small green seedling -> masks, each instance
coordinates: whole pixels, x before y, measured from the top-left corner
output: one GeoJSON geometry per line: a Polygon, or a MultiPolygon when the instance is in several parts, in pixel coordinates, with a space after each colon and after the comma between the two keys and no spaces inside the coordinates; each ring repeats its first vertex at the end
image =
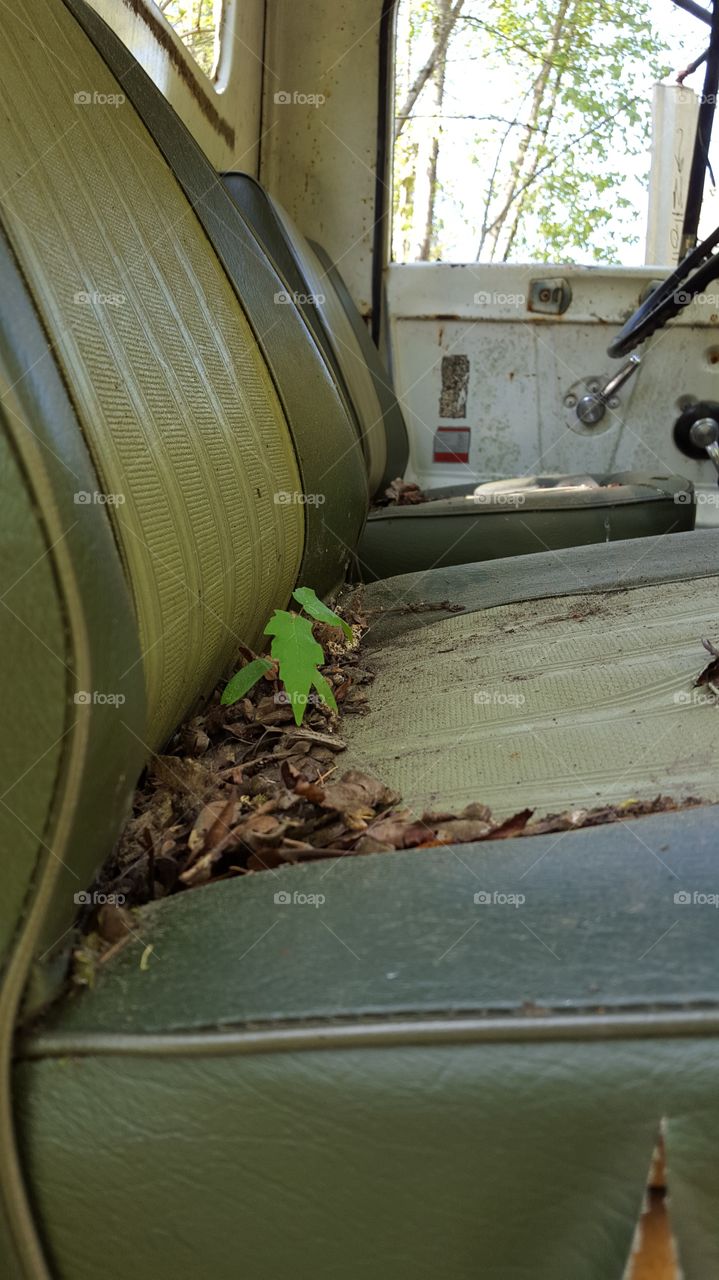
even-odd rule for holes
{"type": "MultiPolygon", "coordinates": [[[[265,628],[265,634],[272,636],[271,657],[278,664],[279,674],[291,705],[296,724],[301,726],[312,687],[333,712],[338,710],[331,687],[319,671],[319,667],[325,659],[324,651],[313,635],[311,619],[341,628],[347,638],[352,639],[353,633],[349,624],[327,607],[310,587],[300,587],[293,592],[293,597],[309,617],[284,610],[276,610],[265,628]]],[[[272,663],[262,658],[255,658],[235,674],[224,689],[221,699],[222,705],[231,705],[245,695],[272,667],[272,663]]]]}

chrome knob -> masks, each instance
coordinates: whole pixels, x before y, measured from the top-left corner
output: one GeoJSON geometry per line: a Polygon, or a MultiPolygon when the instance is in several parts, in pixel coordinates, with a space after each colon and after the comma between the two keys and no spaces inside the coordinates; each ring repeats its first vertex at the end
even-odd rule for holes
{"type": "Polygon", "coordinates": [[[705,449],[719,474],[719,421],[712,417],[706,417],[697,420],[691,427],[689,435],[692,443],[696,447],[705,449]]]}

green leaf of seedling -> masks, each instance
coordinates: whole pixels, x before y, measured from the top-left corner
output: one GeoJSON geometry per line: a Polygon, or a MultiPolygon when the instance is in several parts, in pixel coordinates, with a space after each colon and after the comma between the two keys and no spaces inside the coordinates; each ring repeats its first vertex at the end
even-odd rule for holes
{"type": "Polygon", "coordinates": [[[313,684],[320,698],[335,712],[337,712],[337,705],[331,687],[325,678],[318,671],[313,680],[313,684]]]}
{"type": "Polygon", "coordinates": [[[324,651],[313,635],[311,622],[307,618],[277,609],[265,628],[265,633],[274,637],[271,647],[271,655],[279,663],[279,673],[292,707],[296,724],[301,726],[311,688],[315,687],[320,697],[335,711],[336,705],[331,689],[317,669],[325,659],[324,651]]]}
{"type": "Polygon", "coordinates": [[[317,596],[313,588],[299,587],[293,593],[293,597],[312,618],[333,626],[341,627],[346,637],[351,640],[354,636],[349,624],[326,606],[317,596]]]}
{"type": "Polygon", "coordinates": [[[257,682],[261,677],[271,669],[272,664],[264,659],[259,658],[251,661],[238,671],[227,684],[221,696],[221,705],[232,705],[245,695],[257,682]]]}

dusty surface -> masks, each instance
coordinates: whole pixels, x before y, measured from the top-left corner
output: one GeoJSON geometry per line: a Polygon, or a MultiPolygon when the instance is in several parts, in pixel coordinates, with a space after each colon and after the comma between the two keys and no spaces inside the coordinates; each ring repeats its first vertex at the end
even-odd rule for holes
{"type": "Polygon", "coordinates": [[[369,659],[376,673],[369,700],[371,714],[346,726],[349,766],[372,771],[403,795],[405,803],[418,813],[438,806],[458,812],[467,804],[481,799],[501,819],[527,807],[539,814],[650,800],[662,793],[681,803],[693,795],[719,800],[719,778],[715,766],[719,729],[718,701],[709,688],[693,684],[706,662],[705,636],[717,641],[717,577],[613,591],[519,602],[442,619],[401,636],[398,643],[370,647],[369,659]]]}
{"type": "MultiPolygon", "coordinates": [[[[367,623],[358,594],[346,613],[356,633],[352,645],[337,639],[338,629],[316,624],[315,633],[329,656],[323,672],[334,689],[340,716],[312,698],[302,726],[297,727],[274,667],[238,704],[222,707],[219,687],[207,708],[178,729],[165,754],[152,757],[135,793],[133,812],[96,888],[111,899],[83,921],[101,948],[122,945],[134,905],[230,876],[253,874],[288,863],[568,831],[698,802],[687,793],[634,795],[617,779],[618,798],[603,795],[601,804],[571,802],[574,778],[559,768],[541,794],[570,796],[570,802],[555,807],[532,797],[532,778],[511,792],[514,805],[505,812],[487,805],[487,774],[468,778],[462,804],[406,804],[381,755],[394,759],[403,733],[381,700],[388,670],[404,662],[409,678],[392,684],[393,696],[410,722],[421,720],[411,662],[418,666],[417,641],[431,670],[441,672],[441,688],[483,658],[477,647],[481,637],[494,653],[506,649],[508,636],[550,636],[549,641],[534,641],[531,653],[522,642],[517,652],[524,662],[504,671],[505,688],[521,688],[551,671],[584,676],[583,724],[601,726],[601,702],[587,672],[587,653],[571,665],[551,628],[601,626],[618,654],[617,623],[627,643],[635,633],[627,596],[580,598],[538,602],[534,618],[498,609],[432,624],[403,644],[377,654],[379,697],[372,690],[373,677],[356,642],[367,623]],[[364,735],[373,738],[378,756],[368,768],[358,767],[346,743],[364,735]]],[[[457,728],[439,723],[431,733],[441,769],[457,749],[476,750],[476,735],[457,735],[457,728]]],[[[632,661],[633,697],[607,700],[612,709],[640,701],[647,659],[632,661]]],[[[507,731],[490,716],[492,732],[479,735],[484,751],[494,741],[500,754],[507,731]]],[[[712,733],[719,731],[713,704],[697,705],[712,733]]],[[[510,743],[535,731],[524,723],[511,727],[510,743]]],[[[685,645],[697,679],[700,644],[685,645]]],[[[425,757],[419,752],[414,790],[421,789],[425,757]]],[[[641,740],[645,756],[657,743],[656,736],[641,740]]],[[[684,645],[673,644],[670,651],[684,661],[684,645]]],[[[550,721],[557,724],[562,713],[560,700],[550,721]]],[[[671,739],[675,752],[683,736],[673,731],[671,739]]],[[[491,702],[472,703],[486,714],[491,702]]],[[[524,703],[511,702],[513,713],[524,710],[524,703]]],[[[561,692],[554,677],[550,690],[561,692]]],[[[691,704],[673,701],[679,710],[691,704]]]]}

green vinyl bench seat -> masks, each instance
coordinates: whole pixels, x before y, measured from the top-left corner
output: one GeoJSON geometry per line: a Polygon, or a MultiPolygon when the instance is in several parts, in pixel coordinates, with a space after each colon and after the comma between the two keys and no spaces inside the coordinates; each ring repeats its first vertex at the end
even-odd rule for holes
{"type": "MultiPolygon", "coordinates": [[[[132,942],[100,966],[93,988],[70,991],[66,982],[79,905],[117,839],[142,769],[300,584],[332,594],[358,550],[379,468],[353,380],[299,301],[274,302],[290,277],[131,57],[82,0],[32,0],[7,16],[0,61],[4,129],[0,141],[0,484],[5,533],[0,561],[4,669],[0,846],[0,1274],[21,1280],[196,1279],[352,1280],[537,1276],[615,1280],[626,1262],[657,1134],[666,1135],[674,1227],[686,1280],[709,1280],[717,1273],[716,913],[712,908],[717,792],[712,765],[714,707],[690,693],[712,625],[717,569],[716,534],[685,531],[436,568],[366,586],[368,661],[378,673],[366,716],[347,726],[347,757],[397,777],[416,803],[490,797],[497,810],[586,804],[593,786],[619,800],[655,792],[702,804],[629,822],[529,839],[381,854],[250,876],[173,896],[137,912],[132,942]],[[474,702],[492,672],[525,692],[517,724],[502,703],[474,702]],[[74,101],[79,84],[126,100],[112,111],[74,101]],[[526,745],[540,726],[545,746],[532,765],[526,745]],[[463,767],[462,789],[452,785],[452,753],[463,767]],[[568,755],[549,759],[564,731],[568,755]]],[[[362,393],[385,407],[354,318],[347,321],[370,371],[362,393]]]]}

